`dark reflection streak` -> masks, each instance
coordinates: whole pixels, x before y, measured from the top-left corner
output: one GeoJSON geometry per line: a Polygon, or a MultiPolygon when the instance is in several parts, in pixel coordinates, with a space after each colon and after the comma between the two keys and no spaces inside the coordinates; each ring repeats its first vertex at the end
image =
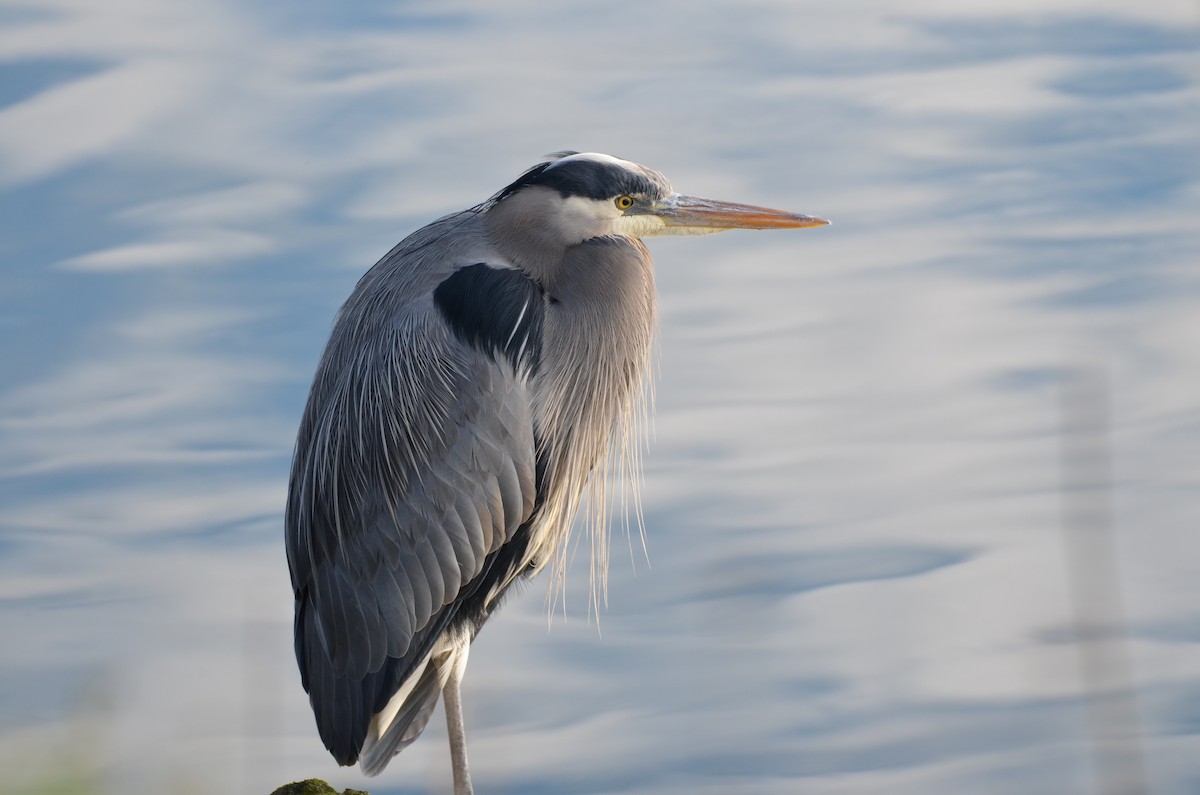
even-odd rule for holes
{"type": "Polygon", "coordinates": [[[1085,707],[1092,768],[1100,795],[1140,795],[1148,792],[1141,743],[1141,728],[1121,600],[1111,508],[1110,415],[1107,377],[1100,368],[1079,368],[1066,378],[1060,392],[1060,452],[1061,520],[1070,597],[1073,613],[1073,631],[1085,707]]]}

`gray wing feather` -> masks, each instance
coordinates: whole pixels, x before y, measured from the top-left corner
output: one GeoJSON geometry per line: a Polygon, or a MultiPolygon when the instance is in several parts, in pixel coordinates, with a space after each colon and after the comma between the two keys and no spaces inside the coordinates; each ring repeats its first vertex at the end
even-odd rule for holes
{"type": "MultiPolygon", "coordinates": [[[[481,571],[487,558],[511,537],[532,512],[535,498],[535,451],[528,393],[512,366],[458,342],[426,301],[411,304],[381,328],[335,330],[334,340],[347,340],[343,350],[331,343],[319,367],[297,443],[287,514],[288,555],[297,602],[296,652],[323,739],[340,763],[354,763],[370,720],[429,651],[444,626],[447,607],[481,571]]],[[[423,700],[413,715],[427,711],[423,700]]]]}
{"type": "Polygon", "coordinates": [[[424,669],[412,692],[390,727],[374,746],[365,751],[360,761],[363,772],[370,777],[381,772],[393,756],[414,741],[421,734],[431,717],[440,694],[440,688],[435,666],[428,665],[424,669]]]}

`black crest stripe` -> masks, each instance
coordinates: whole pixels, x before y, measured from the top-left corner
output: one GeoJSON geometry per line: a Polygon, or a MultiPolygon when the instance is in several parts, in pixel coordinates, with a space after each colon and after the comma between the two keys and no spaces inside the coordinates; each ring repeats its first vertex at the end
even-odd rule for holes
{"type": "Polygon", "coordinates": [[[666,193],[669,187],[662,175],[643,169],[635,171],[613,161],[586,159],[555,161],[538,164],[527,171],[498,194],[496,199],[501,200],[525,187],[538,186],[552,188],[564,197],[575,196],[593,199],[607,199],[623,194],[658,196],[666,193]]]}
{"type": "Polygon", "coordinates": [[[460,269],[438,285],[433,294],[435,304],[458,339],[493,356],[505,355],[515,369],[524,364],[535,372],[540,361],[544,304],[542,289],[518,270],[491,267],[481,262],[460,269]]]}
{"type": "Polygon", "coordinates": [[[586,160],[576,160],[555,164],[538,174],[530,183],[556,189],[563,196],[579,196],[592,199],[606,199],[622,194],[656,194],[661,188],[644,175],[607,162],[586,160]]]}

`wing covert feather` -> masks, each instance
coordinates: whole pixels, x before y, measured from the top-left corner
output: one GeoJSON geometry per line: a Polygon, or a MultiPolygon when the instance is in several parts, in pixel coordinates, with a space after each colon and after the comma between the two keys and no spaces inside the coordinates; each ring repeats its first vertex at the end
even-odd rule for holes
{"type": "Polygon", "coordinates": [[[354,762],[371,717],[422,659],[445,624],[445,611],[483,570],[486,562],[531,515],[536,501],[536,455],[529,397],[524,378],[510,363],[458,341],[429,304],[418,304],[389,328],[355,336],[350,345],[355,354],[344,356],[331,344],[318,371],[297,443],[287,511],[288,556],[297,600],[296,653],[325,744],[343,764],[354,762]]]}

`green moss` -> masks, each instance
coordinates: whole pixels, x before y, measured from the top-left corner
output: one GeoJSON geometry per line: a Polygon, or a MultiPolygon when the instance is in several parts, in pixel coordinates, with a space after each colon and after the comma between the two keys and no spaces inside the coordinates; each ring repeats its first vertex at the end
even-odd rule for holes
{"type": "MultiPolygon", "coordinates": [[[[275,790],[271,795],[339,795],[339,793],[323,780],[315,779],[306,780],[285,785],[275,790]]],[[[366,791],[347,789],[340,795],[370,795],[366,791]]]]}

